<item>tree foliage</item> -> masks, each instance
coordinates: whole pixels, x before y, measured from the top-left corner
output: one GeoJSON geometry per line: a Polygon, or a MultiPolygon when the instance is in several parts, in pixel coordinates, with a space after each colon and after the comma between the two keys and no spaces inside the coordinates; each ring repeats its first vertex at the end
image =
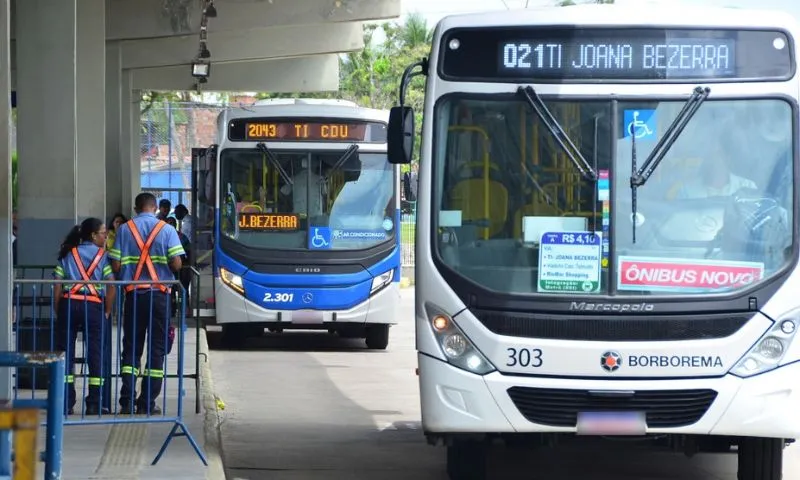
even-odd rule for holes
{"type": "MultiPolygon", "coordinates": [[[[289,92],[275,93],[264,93],[257,95],[260,99],[297,97],[310,98],[333,98],[349,100],[365,107],[386,110],[397,104],[401,77],[405,68],[414,62],[429,55],[433,35],[433,31],[421,14],[410,14],[403,23],[387,22],[380,25],[364,25],[364,49],[340,56],[340,90],[335,92],[293,93],[289,92]],[[386,38],[377,43],[376,36],[380,27],[386,38]]],[[[424,82],[417,77],[410,84],[406,94],[406,104],[414,107],[416,114],[417,136],[416,147],[417,153],[419,148],[419,133],[421,126],[424,82]]]]}

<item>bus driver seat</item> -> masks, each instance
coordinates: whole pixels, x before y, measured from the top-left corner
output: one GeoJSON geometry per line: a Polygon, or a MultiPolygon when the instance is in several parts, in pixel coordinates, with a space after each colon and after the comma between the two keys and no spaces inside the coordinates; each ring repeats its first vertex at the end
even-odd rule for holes
{"type": "Polygon", "coordinates": [[[479,236],[485,239],[491,238],[501,232],[505,227],[508,215],[508,192],[503,183],[493,178],[494,175],[500,176],[501,172],[497,164],[489,162],[487,166],[482,162],[471,162],[467,164],[460,170],[459,175],[462,179],[458,181],[450,191],[449,200],[450,208],[462,211],[462,220],[466,223],[471,221],[478,222],[478,228],[479,236]]]}

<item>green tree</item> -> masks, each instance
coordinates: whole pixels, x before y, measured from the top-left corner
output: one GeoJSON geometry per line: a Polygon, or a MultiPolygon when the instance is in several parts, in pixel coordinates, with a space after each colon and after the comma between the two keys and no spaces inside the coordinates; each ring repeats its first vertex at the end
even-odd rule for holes
{"type": "MultiPolygon", "coordinates": [[[[397,104],[400,82],[403,72],[410,64],[429,55],[434,30],[428,26],[423,15],[416,13],[407,16],[403,23],[387,22],[379,25],[364,25],[364,49],[340,56],[340,90],[335,92],[293,93],[259,93],[257,98],[282,98],[293,97],[316,98],[336,98],[350,100],[362,106],[385,110],[397,104]],[[380,27],[385,35],[385,39],[379,43],[375,43],[375,33],[380,27]]],[[[417,139],[415,146],[415,158],[418,158],[424,94],[424,81],[417,77],[410,83],[406,96],[406,104],[414,107],[416,113],[417,139]]]]}

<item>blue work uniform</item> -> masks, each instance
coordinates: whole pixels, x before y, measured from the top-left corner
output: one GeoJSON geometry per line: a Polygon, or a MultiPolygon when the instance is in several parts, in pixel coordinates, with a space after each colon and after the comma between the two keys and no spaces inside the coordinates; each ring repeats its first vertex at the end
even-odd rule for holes
{"type": "Polygon", "coordinates": [[[66,356],[66,380],[67,385],[65,399],[67,412],[72,413],[76,400],[74,377],[75,350],[78,330],[83,330],[87,354],[86,361],[89,370],[88,385],[88,392],[85,402],[88,415],[97,413],[102,402],[104,409],[110,408],[111,342],[111,328],[106,320],[104,311],[105,285],[89,283],[69,283],[69,281],[113,280],[114,276],[106,252],[91,242],[83,242],[58,261],[53,275],[56,279],[65,280],[62,286],[62,297],[59,301],[55,329],[54,350],[64,351],[66,356]]]}
{"type": "Polygon", "coordinates": [[[123,321],[123,333],[120,374],[122,382],[119,401],[123,413],[132,413],[135,405],[137,413],[156,413],[155,400],[161,392],[163,382],[170,304],[170,286],[159,282],[174,280],[174,274],[169,267],[169,261],[178,256],[183,255],[184,251],[176,230],[160,220],[153,213],[142,213],[118,228],[114,246],[109,253],[110,258],[121,263],[119,279],[123,281],[152,281],[152,283],[126,286],[123,321]],[[136,397],[136,378],[139,373],[146,333],[148,337],[148,355],[139,397],[136,397]]]}

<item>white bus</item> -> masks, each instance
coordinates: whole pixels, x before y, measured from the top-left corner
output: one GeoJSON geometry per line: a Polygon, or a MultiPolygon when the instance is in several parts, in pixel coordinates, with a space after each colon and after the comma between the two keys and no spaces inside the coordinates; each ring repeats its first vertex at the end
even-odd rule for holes
{"type": "MultiPolygon", "coordinates": [[[[693,452],[738,452],[739,480],[781,479],[783,448],[800,434],[800,342],[794,342],[800,315],[797,227],[798,131],[797,26],[787,13],[689,7],[595,5],[450,16],[437,25],[430,57],[407,68],[402,85],[416,74],[427,75],[423,116],[416,242],[416,327],[423,428],[431,443],[445,442],[450,479],[484,478],[488,440],[522,434],[547,442],[555,435],[628,436],[693,452]]],[[[402,86],[400,105],[390,112],[389,157],[391,163],[409,163],[413,144],[413,110],[404,104],[402,86]]]]}
{"type": "Polygon", "coordinates": [[[261,100],[251,107],[225,109],[218,117],[219,144],[210,149],[213,161],[205,166],[207,179],[217,190],[202,195],[214,208],[214,275],[216,323],[223,326],[223,340],[227,347],[238,348],[249,338],[262,335],[266,327],[275,333],[290,329],[325,330],[346,338],[364,338],[367,348],[386,350],[399,299],[400,233],[399,168],[386,162],[388,113],[341,100],[301,99],[261,100]]]}

